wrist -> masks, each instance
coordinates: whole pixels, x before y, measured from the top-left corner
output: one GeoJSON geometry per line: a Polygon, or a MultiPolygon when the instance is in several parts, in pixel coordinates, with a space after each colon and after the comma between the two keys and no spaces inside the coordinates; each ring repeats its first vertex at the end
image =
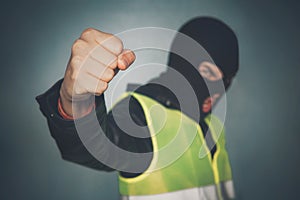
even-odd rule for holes
{"type": "Polygon", "coordinates": [[[68,96],[63,92],[63,88],[61,88],[60,92],[60,96],[58,100],[58,110],[61,116],[66,119],[72,120],[83,117],[91,112],[95,107],[95,102],[91,95],[81,99],[82,100],[72,100],[72,98],[68,98],[68,96]]]}

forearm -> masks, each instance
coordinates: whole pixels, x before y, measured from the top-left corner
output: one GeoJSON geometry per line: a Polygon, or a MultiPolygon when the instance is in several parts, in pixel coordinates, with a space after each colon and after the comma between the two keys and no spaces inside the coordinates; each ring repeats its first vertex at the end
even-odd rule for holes
{"type": "MultiPolygon", "coordinates": [[[[103,95],[95,98],[95,109],[89,114],[74,121],[65,119],[58,113],[57,104],[59,96],[59,91],[60,83],[58,83],[44,94],[37,97],[42,112],[46,116],[51,134],[55,140],[60,151],[63,159],[72,162],[92,168],[100,170],[111,171],[115,169],[121,170],[116,166],[126,166],[129,168],[134,167],[140,160],[132,160],[132,158],[124,159],[120,153],[112,151],[108,144],[113,145],[115,149],[122,149],[130,152],[141,153],[152,152],[152,144],[148,129],[142,128],[147,125],[143,110],[138,102],[133,98],[128,97],[120,102],[114,107],[112,112],[107,113],[103,95]],[[93,155],[88,151],[86,147],[92,147],[96,150],[93,155]],[[131,126],[131,122],[141,127],[141,129],[137,129],[131,126]],[[126,126],[126,130],[119,126],[120,123],[126,126]],[[112,164],[108,168],[104,163],[108,163],[112,164]],[[132,136],[130,135],[140,135],[141,138],[132,136]],[[130,110],[130,117],[128,110],[130,110]]],[[[152,154],[148,154],[145,161],[141,166],[142,169],[146,169],[152,159],[152,154]]],[[[123,176],[134,177],[137,173],[122,173],[123,176]]]]}

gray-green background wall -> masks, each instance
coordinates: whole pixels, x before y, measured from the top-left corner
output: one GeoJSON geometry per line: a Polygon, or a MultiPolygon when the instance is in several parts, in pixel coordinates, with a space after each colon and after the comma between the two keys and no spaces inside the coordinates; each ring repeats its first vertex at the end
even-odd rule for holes
{"type": "MultiPolygon", "coordinates": [[[[195,16],[214,16],[224,21],[234,29],[238,36],[240,47],[240,70],[227,96],[228,108],[226,124],[228,145],[238,199],[250,200],[257,199],[300,199],[299,190],[300,185],[299,126],[300,97],[298,80],[300,75],[299,56],[300,37],[299,20],[300,5],[291,1],[270,1],[266,4],[261,1],[183,1],[175,0],[169,1],[159,0],[83,1],[43,1],[13,1],[1,2],[0,14],[1,18],[1,71],[0,75],[1,99],[0,170],[0,199],[81,200],[118,199],[117,173],[104,173],[79,166],[62,160],[54,141],[50,136],[45,120],[40,113],[34,97],[43,92],[63,76],[72,43],[86,27],[93,27],[107,32],[116,33],[132,28],[147,26],[156,26],[177,29],[185,22],[195,16]]],[[[138,76],[147,76],[145,73],[138,76]]]]}

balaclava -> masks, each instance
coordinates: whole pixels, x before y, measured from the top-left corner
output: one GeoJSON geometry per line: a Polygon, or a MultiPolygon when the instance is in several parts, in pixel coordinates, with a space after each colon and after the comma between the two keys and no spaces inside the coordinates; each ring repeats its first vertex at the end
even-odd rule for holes
{"type": "Polygon", "coordinates": [[[225,24],[219,20],[208,17],[199,17],[191,20],[184,24],[179,30],[173,41],[171,48],[171,52],[169,55],[168,65],[169,67],[178,71],[189,81],[198,99],[201,115],[204,116],[208,113],[202,113],[201,106],[206,98],[215,93],[219,93],[222,95],[229,87],[233,78],[237,72],[239,67],[238,60],[238,42],[235,33],[225,24]],[[204,61],[213,61],[223,73],[223,79],[219,81],[204,81],[198,70],[198,65],[204,61]],[[206,50],[200,52],[193,47],[194,45],[189,42],[181,35],[184,35],[189,37],[202,46],[206,50]],[[209,54],[209,56],[205,55],[205,51],[209,54]],[[207,85],[211,89],[208,91],[207,85]]]}
{"type": "Polygon", "coordinates": [[[179,109],[184,113],[199,122],[204,119],[207,114],[202,111],[202,105],[206,98],[216,93],[223,94],[230,85],[233,78],[238,70],[238,46],[237,39],[233,31],[224,23],[216,19],[208,17],[199,17],[191,20],[186,23],[180,28],[173,41],[170,50],[167,71],[163,73],[158,77],[151,80],[150,83],[162,85],[167,88],[166,93],[173,93],[173,96],[176,96],[178,106],[174,106],[179,109]],[[223,73],[223,79],[216,81],[210,81],[206,80],[199,74],[198,67],[204,60],[216,64],[223,73]],[[176,74],[181,74],[181,75],[185,81],[178,77],[176,74]],[[187,82],[189,87],[184,86],[183,82],[187,82]],[[188,91],[193,90],[193,95],[188,91]]]}

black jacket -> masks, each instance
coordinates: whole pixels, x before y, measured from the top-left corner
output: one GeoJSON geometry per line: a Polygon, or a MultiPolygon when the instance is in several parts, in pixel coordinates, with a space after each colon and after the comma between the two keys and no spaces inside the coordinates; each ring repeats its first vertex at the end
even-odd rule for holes
{"type": "MultiPolygon", "coordinates": [[[[57,105],[59,96],[59,92],[62,81],[61,79],[47,91],[43,94],[36,97],[43,115],[46,117],[51,135],[55,140],[59,149],[63,159],[98,170],[111,171],[115,170],[96,159],[85,147],[79,137],[76,129],[74,121],[62,118],[58,112],[57,105]]],[[[138,101],[133,97],[127,97],[119,102],[114,106],[112,111],[107,112],[104,99],[104,95],[100,96],[95,98],[96,107],[95,111],[98,121],[106,136],[113,143],[119,147],[128,151],[140,153],[148,152],[152,152],[152,144],[149,129],[143,129],[144,131],[139,133],[141,137],[134,137],[126,133],[118,126],[112,113],[117,113],[117,118],[126,124],[131,118],[138,126],[147,126],[143,110],[138,101]],[[128,110],[128,101],[129,103],[129,113],[128,110]]],[[[146,84],[146,85],[139,87],[135,92],[145,95],[157,101],[167,107],[173,109],[181,110],[176,98],[169,90],[159,85],[153,84],[146,84]]],[[[100,147],[101,154],[108,159],[113,159],[118,160],[118,158],[113,158],[109,156],[110,152],[106,149],[100,147]]],[[[125,177],[133,177],[141,173],[133,173],[121,172],[121,175],[125,177]]],[[[92,116],[92,113],[78,120],[88,123],[92,116]]],[[[146,170],[150,163],[152,158],[150,155],[143,167],[146,170]]],[[[208,128],[206,124],[199,122],[205,134],[208,128]]],[[[129,159],[127,163],[120,163],[126,165],[134,164],[129,159]]],[[[87,126],[89,130],[87,132],[94,130],[94,127],[87,126]]],[[[212,155],[216,149],[212,148],[212,155]]],[[[123,158],[121,162],[125,162],[123,158]]]]}

